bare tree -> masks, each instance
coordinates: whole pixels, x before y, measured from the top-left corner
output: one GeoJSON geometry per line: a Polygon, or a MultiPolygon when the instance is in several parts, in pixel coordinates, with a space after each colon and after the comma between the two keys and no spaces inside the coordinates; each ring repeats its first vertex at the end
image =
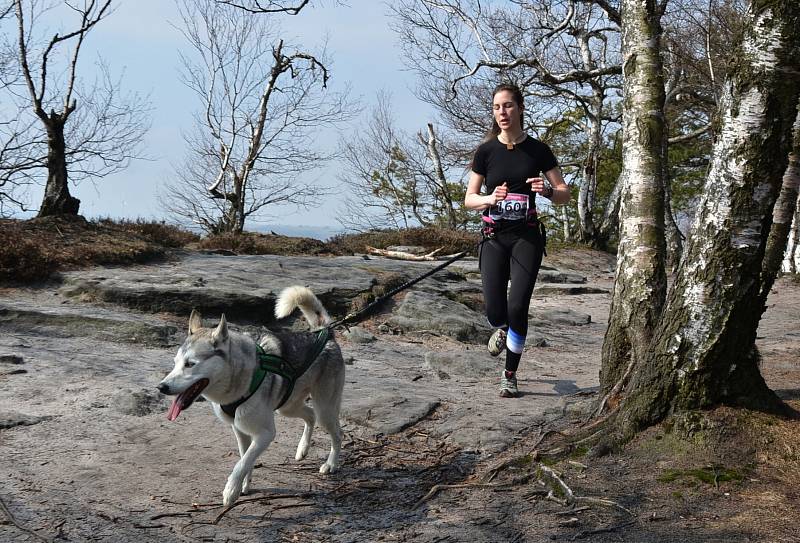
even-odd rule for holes
{"type": "MultiPolygon", "coordinates": [[[[19,71],[17,68],[16,55],[13,46],[4,40],[0,44],[0,89],[4,89],[12,83],[17,76],[19,71]]],[[[4,19],[9,19],[13,18],[14,10],[14,4],[13,0],[0,3],[0,25],[4,19]]]]}
{"type": "Polygon", "coordinates": [[[348,169],[339,179],[350,188],[352,196],[347,199],[338,218],[342,225],[355,230],[382,228],[407,228],[414,225],[436,225],[463,229],[471,218],[461,208],[466,186],[463,165],[446,161],[453,155],[447,152],[448,145],[436,134],[433,124],[429,123],[426,132],[410,136],[397,129],[391,110],[389,94],[380,93],[370,121],[356,134],[344,141],[342,152],[348,169]],[[452,181],[447,179],[454,172],[461,176],[452,181]]]}
{"type": "Polygon", "coordinates": [[[149,104],[137,95],[121,96],[118,81],[112,80],[105,65],[100,64],[100,77],[94,85],[82,91],[77,74],[82,45],[90,31],[111,12],[111,1],[85,0],[78,4],[65,2],[65,10],[76,16],[77,21],[71,30],[55,34],[38,47],[32,37],[37,22],[48,8],[35,1],[13,0],[17,29],[17,53],[19,72],[24,85],[24,91],[11,95],[22,97],[26,109],[33,113],[37,122],[16,124],[5,133],[5,147],[9,160],[0,174],[6,185],[31,182],[37,175],[35,171],[46,170],[45,194],[39,210],[39,216],[57,214],[78,214],[79,200],[69,194],[69,181],[87,177],[98,178],[126,167],[133,158],[141,157],[141,141],[149,126],[147,118],[149,104]],[[53,58],[65,58],[65,67],[53,58]],[[63,51],[71,43],[71,52],[63,51]]]}
{"type": "Polygon", "coordinates": [[[300,176],[319,167],[333,155],[315,147],[315,138],[321,129],[347,120],[353,113],[347,94],[330,92],[326,87],[329,76],[324,57],[302,52],[288,52],[289,47],[277,37],[278,29],[273,21],[209,0],[183,2],[181,10],[185,35],[194,56],[183,55],[183,81],[199,98],[203,108],[196,114],[194,130],[185,136],[189,152],[167,189],[169,210],[198,224],[208,232],[242,232],[247,218],[277,204],[284,213],[298,205],[321,204],[325,193],[322,187],[299,181],[300,176]]]}

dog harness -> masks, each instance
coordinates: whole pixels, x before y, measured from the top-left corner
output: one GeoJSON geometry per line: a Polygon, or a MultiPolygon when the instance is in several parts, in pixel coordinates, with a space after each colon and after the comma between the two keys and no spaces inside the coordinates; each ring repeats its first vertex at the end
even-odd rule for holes
{"type": "Polygon", "coordinates": [[[249,390],[247,395],[232,403],[220,406],[223,412],[231,417],[235,417],[236,409],[252,397],[259,388],[268,373],[280,375],[287,381],[287,388],[276,410],[281,408],[289,398],[294,388],[296,382],[308,369],[322,352],[332,335],[332,329],[327,327],[320,330],[314,343],[309,350],[302,365],[296,367],[289,361],[280,356],[268,353],[257,343],[256,347],[259,364],[253,374],[249,390]]]}

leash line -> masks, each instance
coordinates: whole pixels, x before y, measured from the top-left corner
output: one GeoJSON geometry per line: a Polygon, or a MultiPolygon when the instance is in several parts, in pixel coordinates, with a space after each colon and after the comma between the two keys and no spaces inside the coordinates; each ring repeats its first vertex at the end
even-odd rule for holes
{"type": "Polygon", "coordinates": [[[423,274],[402,284],[374,300],[369,304],[358,312],[352,313],[340,319],[329,324],[327,328],[332,328],[355,323],[357,318],[371,310],[375,307],[396,294],[412,286],[422,280],[441,270],[469,254],[467,250],[455,255],[443,263],[423,274]]]}
{"type": "Polygon", "coordinates": [[[297,379],[302,376],[321,353],[332,334],[335,327],[345,326],[387,299],[439,271],[467,255],[468,250],[455,255],[443,263],[423,274],[395,288],[372,302],[361,310],[329,324],[320,330],[315,342],[310,349],[302,366],[296,367],[281,356],[266,353],[257,342],[256,347],[259,360],[259,366],[252,376],[251,385],[247,394],[231,404],[219,405],[223,412],[233,418],[239,406],[252,397],[260,387],[267,373],[278,374],[286,380],[287,388],[280,403],[275,409],[282,407],[290,397],[297,379]]]}

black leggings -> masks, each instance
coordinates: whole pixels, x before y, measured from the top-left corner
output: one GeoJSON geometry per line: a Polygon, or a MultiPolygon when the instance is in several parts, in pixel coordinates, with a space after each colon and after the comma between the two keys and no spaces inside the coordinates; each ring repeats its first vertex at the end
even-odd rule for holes
{"type": "Polygon", "coordinates": [[[500,231],[491,239],[485,239],[481,244],[479,254],[479,264],[481,275],[486,313],[490,325],[496,328],[508,328],[507,340],[506,371],[517,371],[528,328],[528,312],[532,294],[544,252],[543,240],[537,226],[529,225],[500,231]],[[509,278],[512,286],[507,289],[509,278]]]}

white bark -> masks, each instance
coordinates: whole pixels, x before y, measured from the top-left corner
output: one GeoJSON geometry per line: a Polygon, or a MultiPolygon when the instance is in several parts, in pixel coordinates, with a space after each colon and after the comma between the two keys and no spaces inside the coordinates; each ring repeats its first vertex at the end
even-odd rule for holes
{"type": "Polygon", "coordinates": [[[794,208],[779,208],[774,215],[774,223],[779,224],[787,224],[791,222],[786,248],[781,268],[783,272],[796,273],[800,267],[800,251],[798,247],[800,240],[800,191],[800,144],[800,102],[797,116],[793,130],[794,149],[789,158],[789,165],[783,179],[783,187],[789,194],[793,191],[796,196],[794,208]]]}
{"type": "Polygon", "coordinates": [[[624,101],[623,106],[623,168],[626,173],[620,211],[618,259],[609,325],[603,348],[603,366],[601,378],[605,391],[614,386],[629,358],[640,361],[646,353],[653,329],[660,314],[666,290],[662,169],[662,155],[664,88],[660,55],[660,26],[657,5],[641,0],[622,0],[624,101]]]}
{"type": "Polygon", "coordinates": [[[782,271],[789,273],[798,273],[800,267],[800,195],[799,193],[791,227],[787,247],[782,266],[782,271]]]}
{"type": "MultiPolygon", "coordinates": [[[[770,212],[776,198],[778,182],[753,168],[754,156],[746,152],[749,146],[755,146],[771,128],[774,119],[768,115],[768,103],[772,96],[768,89],[752,80],[742,93],[735,88],[739,81],[733,80],[726,85],[721,98],[722,126],[712,157],[711,167],[690,236],[691,256],[682,270],[685,293],[683,305],[689,317],[682,331],[674,337],[675,349],[681,348],[687,352],[687,368],[697,369],[700,358],[708,354],[700,346],[706,344],[725,327],[723,317],[729,315],[731,303],[751,287],[755,278],[751,275],[741,275],[737,269],[714,269],[720,264],[712,258],[720,255],[720,249],[735,254],[738,262],[752,261],[762,248],[768,232],[763,230],[765,213],[770,212]],[[744,190],[751,197],[745,206],[737,202],[744,190]],[[722,239],[726,246],[719,248],[722,239]]],[[[765,9],[755,21],[754,27],[743,47],[751,65],[760,71],[759,77],[775,77],[778,50],[784,47],[780,26],[770,24],[773,12],[765,9]]]]}

